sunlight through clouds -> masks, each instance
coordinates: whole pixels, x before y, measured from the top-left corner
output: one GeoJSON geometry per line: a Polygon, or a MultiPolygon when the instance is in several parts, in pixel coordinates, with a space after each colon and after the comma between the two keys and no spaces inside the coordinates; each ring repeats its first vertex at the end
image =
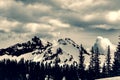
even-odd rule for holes
{"type": "Polygon", "coordinates": [[[111,22],[116,22],[120,21],[120,10],[116,11],[110,11],[106,16],[107,19],[111,22]]]}

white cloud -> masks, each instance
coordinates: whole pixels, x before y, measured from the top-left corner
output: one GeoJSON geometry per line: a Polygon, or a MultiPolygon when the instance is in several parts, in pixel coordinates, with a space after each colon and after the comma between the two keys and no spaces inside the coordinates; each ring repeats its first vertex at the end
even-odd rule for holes
{"type": "Polygon", "coordinates": [[[57,19],[47,18],[47,17],[44,17],[40,19],[40,21],[36,23],[28,23],[23,26],[25,27],[26,31],[30,31],[30,32],[38,32],[41,31],[44,32],[45,31],[49,32],[49,31],[55,31],[56,29],[60,29],[60,28],[69,28],[71,26],[69,24],[61,22],[60,20],[57,19]],[[40,23],[39,23],[40,22],[40,23]]]}
{"type": "Polygon", "coordinates": [[[70,25],[62,22],[59,20],[55,19],[51,19],[47,22],[53,26],[60,27],[66,27],[64,28],[70,27],[70,25]]]}
{"type": "Polygon", "coordinates": [[[36,11],[34,10],[38,11],[47,12],[51,11],[51,9],[52,7],[47,5],[41,4],[35,3],[37,4],[29,4],[25,7],[33,11],[36,11]]]}
{"type": "Polygon", "coordinates": [[[106,19],[111,22],[115,23],[120,21],[120,10],[116,11],[111,11],[106,14],[106,19]]]}
{"type": "Polygon", "coordinates": [[[56,4],[58,4],[64,9],[68,9],[79,12],[81,11],[79,10],[84,10],[89,8],[87,7],[91,8],[94,7],[108,4],[109,1],[105,0],[96,0],[98,1],[94,0],[53,0],[58,3],[56,4]]]}
{"type": "Polygon", "coordinates": [[[38,21],[38,18],[44,15],[48,15],[49,12],[49,14],[53,12],[51,10],[52,8],[52,7],[41,3],[29,4],[27,5],[22,2],[18,1],[17,3],[15,0],[0,0],[0,10],[1,16],[3,16],[13,20],[16,20],[22,22],[34,22],[38,21]]]}
{"type": "Polygon", "coordinates": [[[0,0],[0,8],[4,8],[5,9],[13,5],[14,3],[15,5],[15,1],[13,0],[0,0]]]}
{"type": "Polygon", "coordinates": [[[95,25],[90,27],[92,28],[96,28],[108,30],[113,28],[112,27],[106,24],[99,24],[101,25],[95,25]]]}
{"type": "Polygon", "coordinates": [[[49,31],[53,30],[51,26],[46,24],[38,23],[28,23],[24,26],[26,30],[27,31],[34,32],[45,31],[49,31]]]}
{"type": "Polygon", "coordinates": [[[22,23],[15,21],[10,21],[4,18],[0,18],[0,30],[2,30],[6,32],[10,32],[13,28],[15,28],[22,23]]]}
{"type": "Polygon", "coordinates": [[[44,16],[39,19],[40,22],[48,24],[52,26],[52,27],[61,28],[66,28],[70,27],[70,24],[62,22],[61,20],[50,17],[46,16],[44,16]]]}
{"type": "Polygon", "coordinates": [[[1,0],[0,3],[0,8],[4,7],[8,6],[7,5],[6,6],[4,0],[1,0]]]}
{"type": "Polygon", "coordinates": [[[84,21],[90,22],[91,21],[99,20],[102,19],[100,20],[104,19],[103,14],[104,16],[104,13],[100,13],[94,12],[95,13],[88,14],[84,14],[84,16],[82,17],[84,21]]]}

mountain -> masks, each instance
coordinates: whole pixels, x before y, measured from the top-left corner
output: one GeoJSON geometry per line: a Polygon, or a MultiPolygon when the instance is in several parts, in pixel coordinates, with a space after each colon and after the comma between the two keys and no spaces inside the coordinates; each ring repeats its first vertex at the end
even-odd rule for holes
{"type": "Polygon", "coordinates": [[[107,54],[108,46],[110,46],[111,52],[112,53],[114,53],[116,48],[117,47],[113,44],[111,42],[109,39],[101,37],[102,36],[98,36],[93,46],[94,48],[98,48],[101,55],[102,54],[107,54]]]}
{"type": "MultiPolygon", "coordinates": [[[[22,59],[23,57],[26,60],[31,60],[35,62],[42,62],[47,63],[45,62],[52,63],[54,64],[56,60],[57,60],[60,65],[64,64],[68,64],[79,63],[79,45],[75,43],[72,39],[68,38],[63,39],[59,39],[55,41],[51,42],[49,42],[43,39],[41,39],[35,36],[34,38],[33,38],[29,41],[22,43],[18,43],[14,45],[7,48],[1,49],[0,50],[0,60],[9,58],[9,59],[13,60],[13,59],[18,61],[22,59]]],[[[95,40],[94,48],[98,47],[101,54],[103,54],[105,55],[100,55],[101,66],[102,66],[104,61],[105,61],[106,56],[105,54],[107,54],[107,49],[108,45],[110,45],[111,51],[111,57],[113,62],[114,53],[115,49],[115,45],[112,44],[109,39],[101,37],[97,37],[96,42],[95,40]]],[[[89,51],[85,51],[87,50],[83,48],[82,50],[87,54],[84,54],[85,58],[85,62],[86,66],[89,65],[90,57],[89,53],[87,52],[89,51]]]]}
{"type": "MultiPolygon", "coordinates": [[[[24,43],[18,43],[14,45],[7,48],[1,49],[0,50],[1,59],[7,58],[11,59],[15,59],[19,61],[22,57],[23,58],[26,60],[31,60],[35,62],[42,62],[47,63],[45,62],[52,63],[54,64],[56,60],[57,61],[62,65],[63,64],[67,64],[65,63],[69,64],[78,63],[79,61],[79,45],[77,44],[72,40],[70,38],[60,39],[58,41],[54,41],[54,43],[49,42],[38,38],[38,37],[34,36],[36,37],[32,38],[33,39],[24,43]]],[[[87,54],[84,55],[89,55],[86,50],[82,47],[81,49],[87,54]]]]}

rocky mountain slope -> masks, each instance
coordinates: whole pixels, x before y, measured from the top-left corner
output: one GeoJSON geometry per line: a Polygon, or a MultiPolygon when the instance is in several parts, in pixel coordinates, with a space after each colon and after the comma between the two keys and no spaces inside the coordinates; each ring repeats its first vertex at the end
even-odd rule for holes
{"type": "MultiPolygon", "coordinates": [[[[72,40],[70,38],[60,39],[59,40],[54,42],[54,44],[50,42],[43,40],[42,40],[35,36],[31,41],[28,41],[24,43],[19,43],[4,49],[0,49],[1,60],[2,59],[4,58],[15,59],[19,61],[22,57],[23,58],[26,60],[31,60],[36,62],[40,61],[41,62],[55,63],[55,61],[59,61],[57,62],[61,64],[67,64],[65,63],[69,64],[78,63],[79,61],[79,45],[77,44],[72,40]]],[[[84,50],[85,55],[89,55],[86,50],[82,47],[83,52],[84,50]]]]}
{"type": "MultiPolygon", "coordinates": [[[[35,36],[34,38],[33,38],[29,41],[22,43],[18,43],[14,45],[7,48],[1,49],[0,50],[0,60],[5,59],[17,60],[18,61],[22,59],[23,57],[26,60],[30,60],[36,62],[42,62],[46,63],[46,62],[55,64],[55,60],[56,62],[57,60],[60,65],[64,64],[68,64],[79,63],[79,53],[81,49],[78,47],[81,45],[76,44],[72,39],[68,38],[63,39],[59,39],[53,43],[54,42],[49,42],[45,40],[39,38],[35,36]]],[[[113,47],[113,46],[110,42],[110,41],[101,37],[98,37],[95,42],[94,47],[98,47],[100,51],[101,55],[100,56],[101,65],[103,65],[103,61],[104,63],[106,57],[105,55],[107,51],[107,46],[110,45],[111,47],[111,49],[113,49],[113,47]]],[[[85,64],[88,65],[89,65],[90,58],[91,54],[90,56],[90,51],[86,51],[86,49],[82,47],[82,51],[83,50],[85,54],[84,53],[85,59],[85,64]]],[[[112,50],[113,51],[111,52],[112,58],[111,56],[113,62],[114,51],[112,50]]]]}

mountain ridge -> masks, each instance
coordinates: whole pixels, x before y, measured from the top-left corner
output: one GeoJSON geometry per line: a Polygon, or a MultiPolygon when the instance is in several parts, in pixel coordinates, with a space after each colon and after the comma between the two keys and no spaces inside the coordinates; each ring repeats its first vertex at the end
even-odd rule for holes
{"type": "MultiPolygon", "coordinates": [[[[50,42],[42,40],[39,38],[35,36],[36,37],[32,38],[32,40],[19,44],[21,43],[18,43],[16,44],[7,48],[1,49],[0,48],[0,53],[1,57],[3,55],[7,55],[12,56],[18,58],[24,58],[30,60],[37,62],[39,61],[40,62],[48,62],[48,63],[50,62],[55,63],[55,59],[57,58],[59,59],[59,63],[62,64],[66,64],[64,63],[71,64],[74,62],[78,62],[79,60],[79,49],[80,51],[79,45],[74,42],[74,41],[69,38],[62,39],[58,39],[58,41],[56,41],[57,46],[56,44],[54,47],[54,44],[50,42]]],[[[88,55],[90,54],[82,47],[82,49],[84,52],[85,53],[88,55]]]]}

